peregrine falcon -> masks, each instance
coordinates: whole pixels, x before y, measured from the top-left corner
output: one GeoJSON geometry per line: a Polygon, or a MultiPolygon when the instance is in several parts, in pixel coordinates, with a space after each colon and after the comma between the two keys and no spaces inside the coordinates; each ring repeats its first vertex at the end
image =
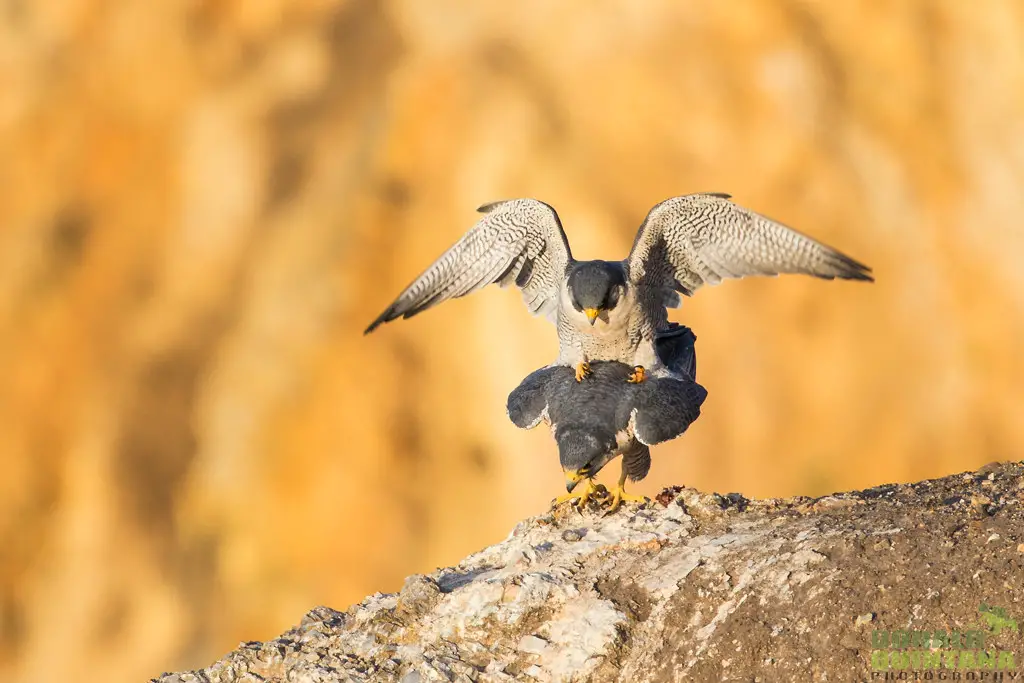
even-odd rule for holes
{"type": "Polygon", "coordinates": [[[630,366],[614,361],[593,361],[589,381],[577,384],[572,368],[564,366],[550,366],[532,373],[508,396],[507,411],[512,422],[522,428],[533,428],[543,421],[549,424],[558,446],[561,465],[565,473],[567,494],[556,499],[555,504],[578,498],[582,508],[598,491],[593,478],[614,457],[622,455],[621,474],[611,497],[611,511],[615,511],[623,501],[643,501],[642,497],[627,494],[624,488],[626,480],[639,481],[647,475],[650,465],[650,447],[681,435],[698,416],[707,392],[695,379],[696,362],[694,346],[695,336],[689,328],[677,325],[658,334],[656,342],[659,358],[672,372],[672,377],[653,377],[640,384],[623,384],[631,371],[630,366]]]}
{"type": "Polygon", "coordinates": [[[725,278],[798,272],[826,279],[872,280],[869,267],[797,231],[731,202],[727,193],[705,193],[676,197],[654,205],[639,229],[629,256],[624,261],[575,261],[555,209],[535,199],[515,199],[484,205],[478,210],[485,214],[465,235],[404,290],[392,304],[368,326],[366,333],[398,317],[407,318],[449,299],[463,296],[492,283],[518,286],[531,313],[543,315],[557,325],[560,349],[555,365],[574,367],[577,382],[589,375],[591,360],[617,361],[632,366],[627,382],[641,383],[647,374],[663,375],[669,372],[657,359],[655,335],[668,326],[667,308],[680,305],[680,294],[693,295],[703,284],[716,284],[725,278]]]}

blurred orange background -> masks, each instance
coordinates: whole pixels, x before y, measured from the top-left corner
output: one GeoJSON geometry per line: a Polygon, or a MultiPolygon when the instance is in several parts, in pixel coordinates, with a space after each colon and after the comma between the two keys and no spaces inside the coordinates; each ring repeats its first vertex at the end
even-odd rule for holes
{"type": "Polygon", "coordinates": [[[516,431],[504,414],[505,397],[528,372],[555,359],[556,337],[548,322],[530,318],[516,292],[492,288],[362,337],[362,330],[416,274],[474,223],[479,203],[516,196],[539,197],[558,208],[577,258],[623,258],[648,208],[673,194],[720,190],[875,267],[876,285],[789,278],[744,280],[702,290],[671,315],[696,330],[700,380],[710,392],[701,418],[682,439],[657,448],[643,494],[674,483],[755,496],[807,495],[936,476],[1022,455],[1024,400],[1024,6],[1020,2],[759,0],[549,2],[274,0],[114,2],[5,2],[0,9],[0,634],[0,680],[141,680],[166,670],[205,665],[243,640],[272,638],[318,603],[340,608],[500,539],[524,516],[542,512],[563,486],[554,444],[546,430],[516,431]]]}

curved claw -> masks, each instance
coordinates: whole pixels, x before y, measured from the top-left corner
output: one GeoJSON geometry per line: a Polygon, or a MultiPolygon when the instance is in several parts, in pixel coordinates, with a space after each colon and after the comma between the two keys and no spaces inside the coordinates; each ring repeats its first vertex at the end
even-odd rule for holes
{"type": "Polygon", "coordinates": [[[583,379],[590,376],[592,372],[589,362],[584,361],[575,366],[575,378],[577,382],[582,382],[583,379]]]}
{"type": "Polygon", "coordinates": [[[628,377],[626,381],[629,383],[636,384],[642,383],[646,378],[646,372],[644,366],[635,366],[632,373],[628,377]]]}
{"type": "Polygon", "coordinates": [[[618,510],[623,502],[629,502],[644,503],[648,502],[648,498],[641,496],[626,493],[622,486],[618,486],[611,492],[611,502],[607,514],[611,514],[618,510]]]}
{"type": "Polygon", "coordinates": [[[575,491],[565,494],[554,499],[551,507],[555,507],[563,503],[578,499],[577,507],[583,508],[598,491],[598,487],[592,478],[587,478],[575,491]]]}

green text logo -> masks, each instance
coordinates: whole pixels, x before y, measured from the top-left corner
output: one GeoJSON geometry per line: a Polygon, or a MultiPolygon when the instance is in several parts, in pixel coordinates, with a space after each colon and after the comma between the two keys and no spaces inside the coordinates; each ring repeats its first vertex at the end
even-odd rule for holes
{"type": "Polygon", "coordinates": [[[1024,679],[1024,674],[1017,672],[1014,652],[994,646],[990,640],[1008,632],[1019,634],[1018,623],[1002,608],[981,604],[978,611],[982,623],[979,627],[961,631],[929,630],[873,630],[871,640],[872,679],[901,680],[962,680],[1006,680],[1024,679]]]}

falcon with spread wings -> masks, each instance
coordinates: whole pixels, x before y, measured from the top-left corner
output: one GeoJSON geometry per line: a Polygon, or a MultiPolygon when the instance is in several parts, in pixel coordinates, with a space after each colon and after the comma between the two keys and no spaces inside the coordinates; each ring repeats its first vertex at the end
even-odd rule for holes
{"type": "Polygon", "coordinates": [[[591,361],[617,361],[634,367],[626,381],[642,382],[647,374],[664,377],[673,373],[659,359],[654,346],[659,332],[669,327],[667,309],[680,305],[681,295],[693,295],[701,286],[743,276],[801,273],[825,279],[873,280],[869,267],[797,231],[730,201],[728,194],[704,193],[671,198],[653,207],[640,227],[629,256],[623,261],[575,261],[556,211],[549,205],[535,199],[517,199],[487,204],[478,210],[485,214],[465,235],[404,290],[365,332],[399,317],[407,318],[449,299],[463,296],[492,283],[518,286],[531,313],[544,315],[557,326],[561,352],[554,364],[574,367],[577,382],[588,377],[591,361]]]}

